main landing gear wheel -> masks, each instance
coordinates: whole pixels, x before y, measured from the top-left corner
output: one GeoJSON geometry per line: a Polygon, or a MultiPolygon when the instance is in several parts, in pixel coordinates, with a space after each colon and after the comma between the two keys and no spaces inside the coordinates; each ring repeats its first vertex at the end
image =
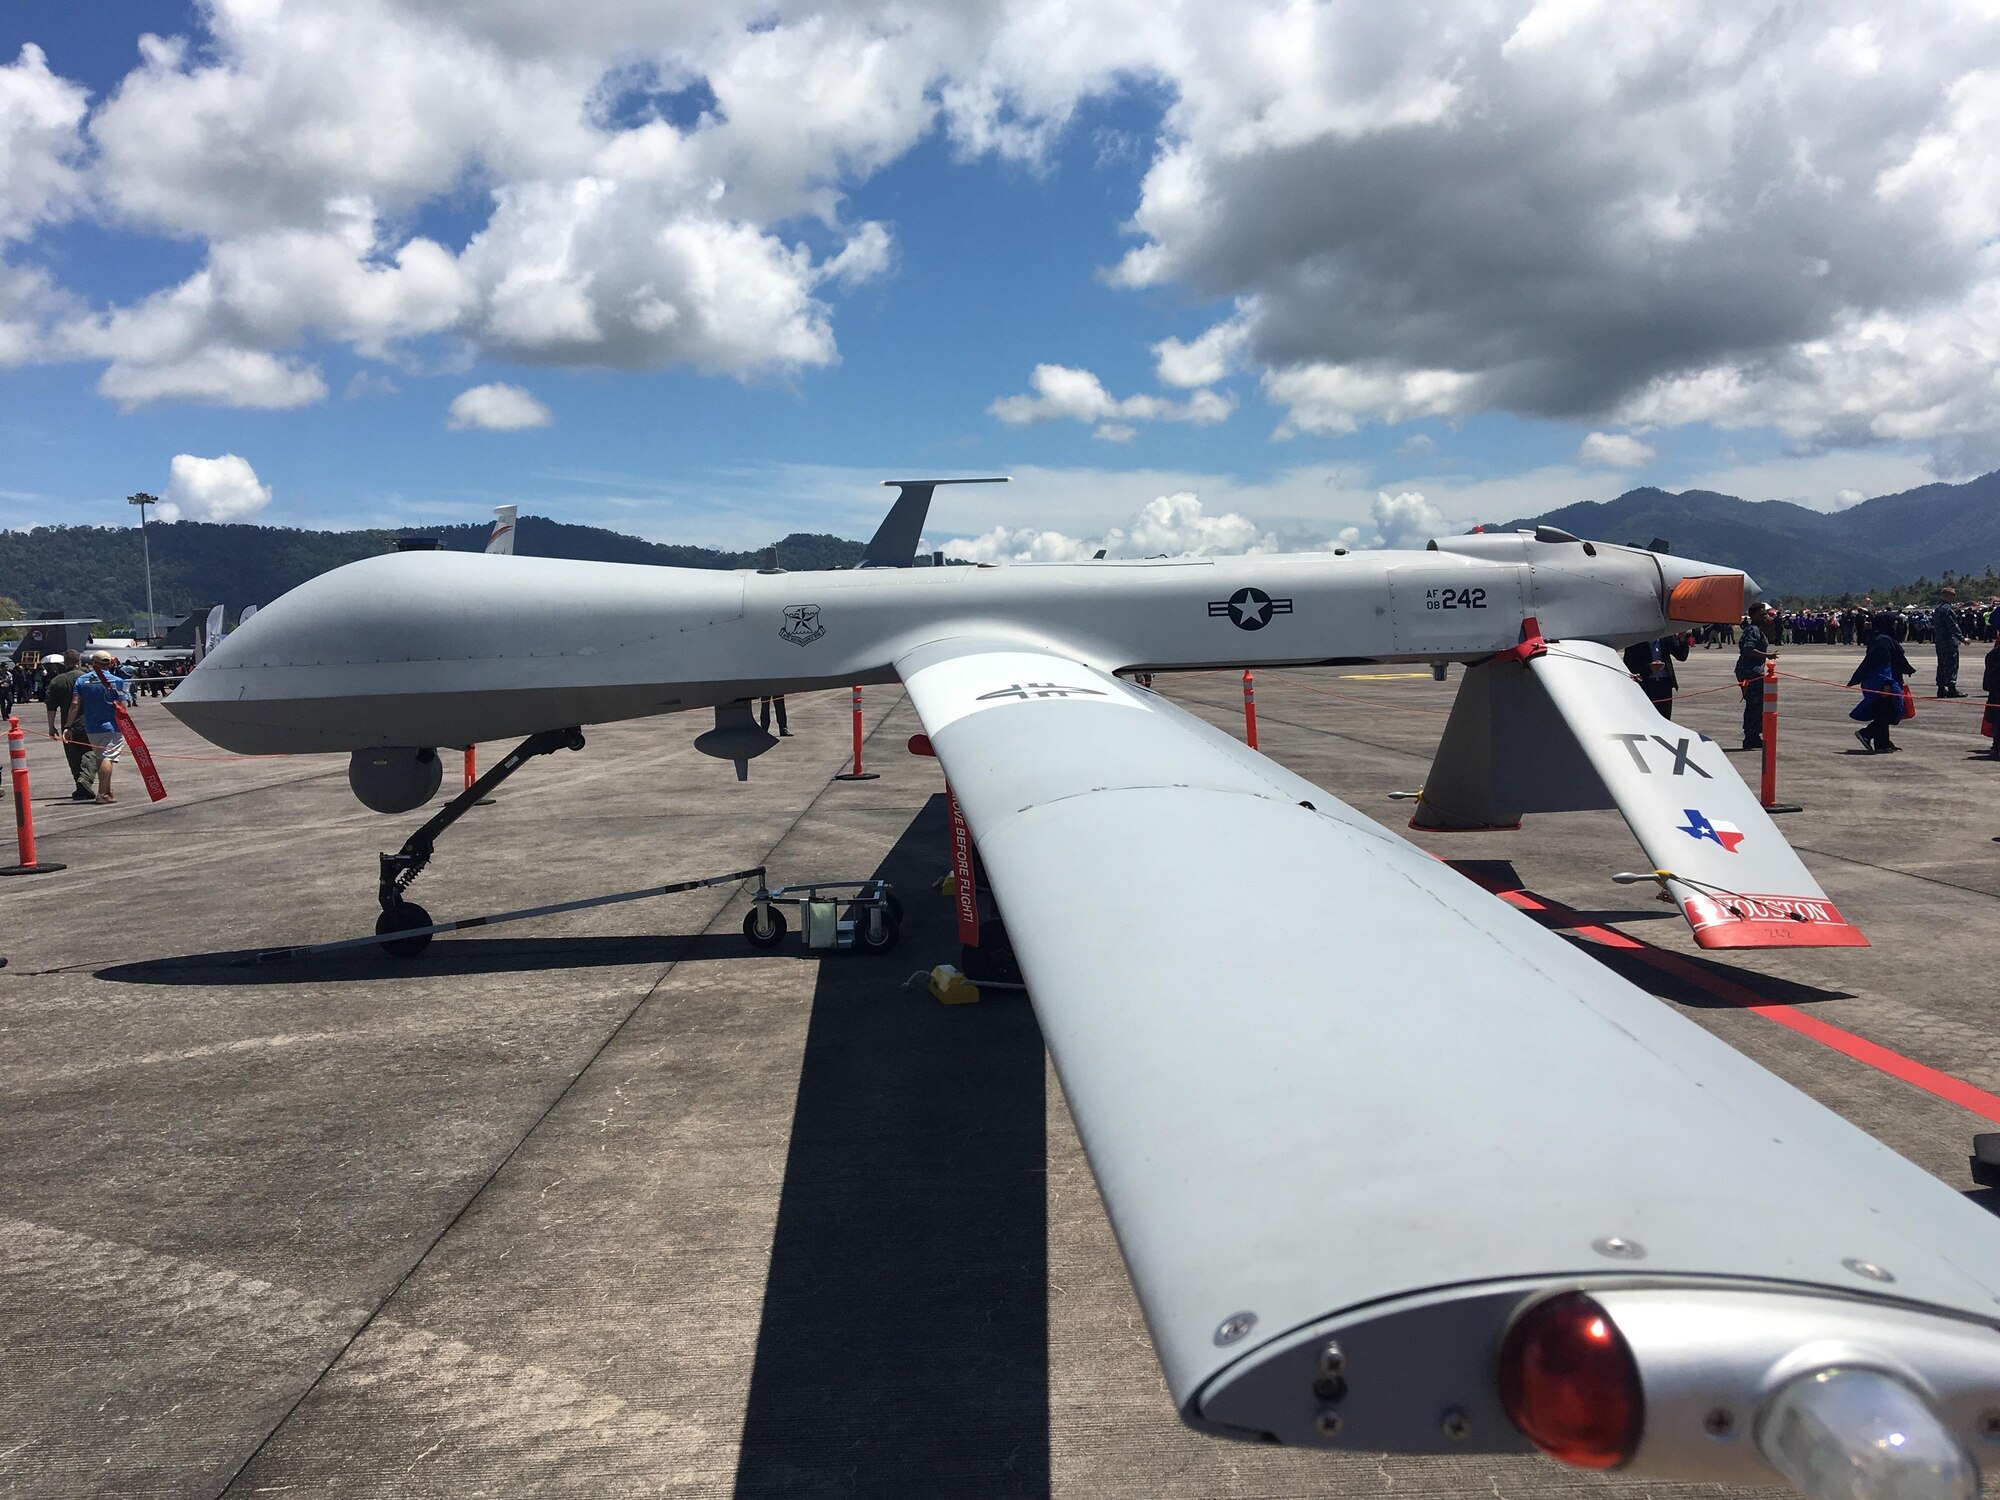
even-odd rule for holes
{"type": "Polygon", "coordinates": [[[775,948],[784,938],[788,929],[787,919],[782,911],[774,905],[762,913],[754,906],[746,915],[742,925],[742,931],[745,938],[752,946],[761,949],[775,948]],[[760,926],[760,915],[769,923],[768,928],[760,926]]]}
{"type": "Polygon", "coordinates": [[[899,939],[899,924],[892,910],[881,911],[881,934],[879,938],[871,936],[871,922],[869,912],[856,911],[854,932],[856,944],[860,949],[872,953],[887,953],[895,948],[899,939]]]}
{"type": "MultiPolygon", "coordinates": [[[[399,902],[394,908],[383,912],[376,921],[375,933],[386,938],[388,934],[431,926],[433,919],[425,909],[413,903],[399,902]]],[[[422,932],[413,936],[385,940],[380,945],[384,952],[395,958],[414,958],[426,950],[432,941],[433,934],[422,932]]]]}

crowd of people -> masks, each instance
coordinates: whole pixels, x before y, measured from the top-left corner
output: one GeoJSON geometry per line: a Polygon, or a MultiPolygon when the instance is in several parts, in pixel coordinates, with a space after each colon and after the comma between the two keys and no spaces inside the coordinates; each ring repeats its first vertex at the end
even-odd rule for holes
{"type": "MultiPolygon", "coordinates": [[[[0,664],[0,718],[15,705],[45,701],[49,684],[78,663],[78,652],[45,654],[32,669],[18,662],[0,664]]],[[[194,667],[192,656],[121,664],[113,657],[116,674],[126,681],[134,697],[165,697],[194,667]]]]}
{"type": "MultiPolygon", "coordinates": [[[[1862,695],[1848,715],[1860,724],[1854,735],[1864,751],[1871,754],[1896,752],[1890,729],[1915,713],[1915,696],[1908,683],[1918,672],[1903,647],[1909,643],[1930,644],[1936,659],[1935,697],[1956,700],[1971,696],[1959,687],[1961,645],[1975,641],[1994,642],[1995,610],[1991,604],[1959,604],[1954,589],[1946,587],[1941,602],[1930,608],[1780,612],[1758,601],[1736,626],[1712,626],[1699,633],[1705,649],[1731,643],[1739,648],[1734,673],[1743,703],[1742,749],[1762,749],[1766,666],[1778,658],[1780,646],[1792,644],[1861,645],[1865,653],[1846,683],[1862,695]]],[[[1625,665],[1663,716],[1670,717],[1677,684],[1674,662],[1686,661],[1695,633],[1636,644],[1625,652],[1625,665]]],[[[1985,702],[1979,733],[1991,742],[1987,755],[2000,761],[2000,643],[1987,651],[1980,680],[1985,702]]]]}
{"type": "MultiPolygon", "coordinates": [[[[1774,644],[1865,645],[1874,634],[1877,619],[1886,620],[1890,637],[1900,643],[1929,644],[1936,638],[1940,607],[1950,615],[1958,630],[1955,639],[1992,642],[2000,615],[2000,601],[1958,601],[1955,588],[1943,589],[1944,605],[1872,606],[1867,599],[1855,607],[1774,609],[1769,612],[1767,632],[1774,644]]],[[[1733,645],[1740,626],[1706,626],[1699,638],[1706,649],[1733,645]]]]}

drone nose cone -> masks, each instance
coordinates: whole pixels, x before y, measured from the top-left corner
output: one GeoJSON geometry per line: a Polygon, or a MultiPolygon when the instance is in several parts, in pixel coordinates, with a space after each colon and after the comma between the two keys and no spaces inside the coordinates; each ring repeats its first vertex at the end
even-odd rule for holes
{"type": "MultiPolygon", "coordinates": [[[[239,754],[285,754],[325,749],[313,733],[307,709],[326,687],[328,644],[343,641],[340,616],[315,597],[338,591],[340,578],[326,574],[266,606],[216,645],[165,701],[167,709],[191,730],[219,748],[239,754]]],[[[347,634],[354,632],[350,615],[347,634]]]]}
{"type": "Polygon", "coordinates": [[[243,736],[252,710],[242,699],[242,685],[230,680],[230,674],[217,663],[217,656],[213,653],[176,687],[164,702],[167,710],[196,734],[220,748],[241,753],[255,753],[257,747],[243,736]]]}

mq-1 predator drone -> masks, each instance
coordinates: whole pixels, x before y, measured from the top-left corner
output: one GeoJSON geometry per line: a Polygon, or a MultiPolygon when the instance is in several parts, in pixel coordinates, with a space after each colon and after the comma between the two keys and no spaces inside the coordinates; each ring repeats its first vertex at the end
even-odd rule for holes
{"type": "MultiPolygon", "coordinates": [[[[1464,680],[1412,822],[1427,829],[1508,827],[1530,812],[1616,807],[1705,949],[1863,945],[1712,741],[1662,719],[1624,669],[1616,648],[1698,623],[1736,620],[1752,585],[1737,571],[1550,531],[1437,538],[1426,550],[1014,566],[908,567],[929,487],[911,483],[860,570],[724,572],[430,552],[366,559],[307,582],[230,636],[169,699],[169,709],[215,744],[244,753],[348,753],[361,799],[385,813],[416,809],[439,789],[438,749],[525,736],[515,759],[582,742],[581,725],[699,709],[714,712],[700,746],[745,768],[773,743],[748,714],[753,695],[902,683],[973,834],[1182,1419],[1214,1435],[1410,1454],[1528,1452],[1649,1479],[1757,1485],[1781,1476],[1814,1496],[1971,1497],[2000,1441],[2000,1223],[1951,1189],[1372,819],[1127,678],[1179,669],[1461,662],[1464,680]],[[1270,919],[1309,891],[1335,892],[1314,940],[1270,919]],[[1187,890],[1203,889],[1202,922],[1181,916],[1187,890]]],[[[385,866],[383,931],[397,931],[404,888],[385,866]]]]}

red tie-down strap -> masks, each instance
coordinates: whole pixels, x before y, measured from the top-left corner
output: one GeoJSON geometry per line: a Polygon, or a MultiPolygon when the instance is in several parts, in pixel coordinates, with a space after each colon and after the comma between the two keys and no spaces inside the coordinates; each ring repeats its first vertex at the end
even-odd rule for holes
{"type": "Polygon", "coordinates": [[[1508,652],[1523,664],[1547,653],[1548,646],[1542,636],[1537,617],[1530,616],[1523,619],[1520,629],[1520,642],[1508,652]]]}
{"type": "Polygon", "coordinates": [[[152,756],[127,709],[121,704],[113,704],[114,717],[120,734],[129,748],[151,801],[156,802],[165,799],[167,793],[152,756]]]}
{"type": "Polygon", "coordinates": [[[980,924],[972,837],[956,798],[947,785],[947,794],[958,932],[961,945],[975,948],[979,946],[980,924]]]}

